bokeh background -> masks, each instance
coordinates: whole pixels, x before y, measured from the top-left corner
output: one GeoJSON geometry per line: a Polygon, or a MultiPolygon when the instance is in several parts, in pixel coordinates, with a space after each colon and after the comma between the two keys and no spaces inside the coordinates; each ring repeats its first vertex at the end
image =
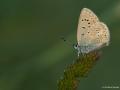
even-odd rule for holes
{"type": "Polygon", "coordinates": [[[94,11],[101,21],[105,22],[108,26],[110,30],[111,36],[110,46],[102,49],[103,52],[101,58],[89,74],[87,78],[80,81],[79,90],[102,90],[102,86],[120,86],[120,46],[120,0],[0,0],[0,90],[57,90],[57,80],[63,75],[63,71],[66,66],[71,63],[77,58],[77,52],[73,49],[72,44],[76,42],[76,38],[77,26],[80,10],[85,7],[89,8],[94,11]],[[71,44],[63,42],[59,37],[64,36],[71,44]]]}

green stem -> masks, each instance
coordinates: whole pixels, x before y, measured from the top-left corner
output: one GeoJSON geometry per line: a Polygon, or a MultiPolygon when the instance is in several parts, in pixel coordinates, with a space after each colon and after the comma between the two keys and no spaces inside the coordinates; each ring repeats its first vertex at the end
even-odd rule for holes
{"type": "Polygon", "coordinates": [[[67,67],[64,71],[64,75],[63,76],[58,82],[58,90],[77,90],[78,84],[79,86],[80,78],[83,78],[88,76],[88,73],[92,68],[96,62],[99,58],[100,56],[100,52],[98,51],[94,51],[87,54],[81,55],[80,56],[75,62],[74,60],[74,63],[68,66],[67,67]]]}

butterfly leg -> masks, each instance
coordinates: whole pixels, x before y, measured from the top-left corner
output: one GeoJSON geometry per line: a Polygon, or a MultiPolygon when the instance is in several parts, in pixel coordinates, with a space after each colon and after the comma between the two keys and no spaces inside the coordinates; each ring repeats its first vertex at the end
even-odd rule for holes
{"type": "Polygon", "coordinates": [[[78,44],[76,48],[78,52],[78,58],[79,56],[80,52],[79,48],[78,44]]]}
{"type": "Polygon", "coordinates": [[[82,48],[82,46],[78,46],[78,58],[81,54],[83,56],[84,55],[82,51],[83,46],[82,48]]]}

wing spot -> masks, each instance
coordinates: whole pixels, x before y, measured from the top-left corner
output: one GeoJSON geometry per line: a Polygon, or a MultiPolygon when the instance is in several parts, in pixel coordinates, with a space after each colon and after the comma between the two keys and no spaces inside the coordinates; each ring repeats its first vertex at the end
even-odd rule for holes
{"type": "Polygon", "coordinates": [[[83,34],[80,34],[84,36],[84,32],[83,34]]]}
{"type": "Polygon", "coordinates": [[[84,29],[85,29],[85,27],[81,27],[84,29]]]}
{"type": "Polygon", "coordinates": [[[87,23],[90,24],[90,23],[91,22],[87,23]]]}

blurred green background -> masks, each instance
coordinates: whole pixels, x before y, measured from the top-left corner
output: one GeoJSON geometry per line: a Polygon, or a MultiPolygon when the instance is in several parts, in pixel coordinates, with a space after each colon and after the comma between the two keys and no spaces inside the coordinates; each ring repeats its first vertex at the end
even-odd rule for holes
{"type": "Polygon", "coordinates": [[[103,53],[100,60],[97,63],[87,78],[80,81],[79,90],[102,90],[102,86],[120,86],[120,70],[119,72],[120,66],[120,27],[120,0],[0,0],[0,90],[57,90],[57,80],[63,75],[63,71],[66,66],[71,63],[77,58],[77,52],[73,49],[72,45],[69,45],[61,40],[60,37],[63,36],[72,43],[76,43],[76,36],[77,26],[80,10],[85,7],[89,8],[94,11],[101,21],[105,22],[108,26],[110,30],[111,35],[111,39],[110,46],[103,49],[103,53]]]}

